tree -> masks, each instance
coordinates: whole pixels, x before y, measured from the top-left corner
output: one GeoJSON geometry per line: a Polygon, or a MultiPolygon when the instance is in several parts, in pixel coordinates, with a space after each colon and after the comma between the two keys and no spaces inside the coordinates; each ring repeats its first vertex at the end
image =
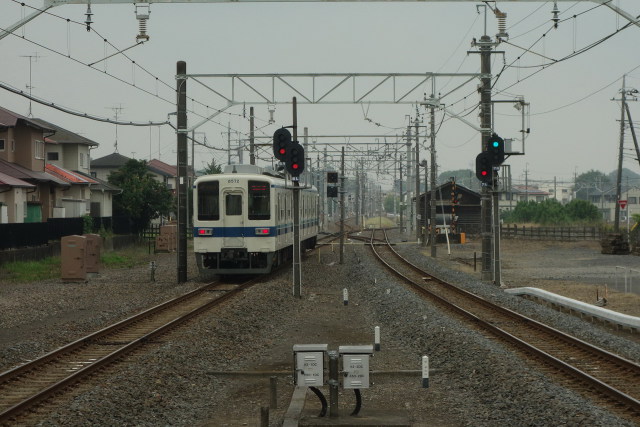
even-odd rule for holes
{"type": "Polygon", "coordinates": [[[139,232],[149,225],[151,220],[170,213],[174,204],[174,198],[172,192],[163,184],[155,180],[152,174],[148,171],[146,161],[131,159],[120,169],[111,173],[108,178],[109,182],[121,188],[122,192],[114,197],[113,202],[114,215],[128,216],[133,222],[135,231],[139,232]]]}
{"type": "Polygon", "coordinates": [[[574,221],[591,222],[598,222],[601,220],[601,216],[596,206],[589,202],[584,200],[580,200],[574,199],[565,206],[565,208],[570,219],[574,221]]]}
{"type": "Polygon", "coordinates": [[[588,200],[588,194],[600,194],[601,192],[609,190],[613,185],[608,176],[600,171],[591,170],[576,177],[574,190],[576,193],[576,198],[583,200],[588,200]]]}
{"type": "Polygon", "coordinates": [[[221,164],[217,164],[215,158],[213,158],[210,163],[208,163],[204,170],[204,173],[208,175],[211,174],[221,174],[222,172],[222,168],[221,164]]]}

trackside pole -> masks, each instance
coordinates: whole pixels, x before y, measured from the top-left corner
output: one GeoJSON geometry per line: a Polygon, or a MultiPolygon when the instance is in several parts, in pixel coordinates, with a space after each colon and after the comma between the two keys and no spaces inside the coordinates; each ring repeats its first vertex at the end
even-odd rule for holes
{"type": "MultiPolygon", "coordinates": [[[[299,225],[300,221],[299,204],[299,196],[300,190],[298,177],[293,177],[293,200],[294,222],[293,229],[294,233],[293,252],[293,291],[294,297],[301,298],[301,265],[300,242],[300,229],[299,225]]],[[[292,103],[293,105],[293,141],[297,141],[297,110],[296,97],[293,97],[292,103]]]]}

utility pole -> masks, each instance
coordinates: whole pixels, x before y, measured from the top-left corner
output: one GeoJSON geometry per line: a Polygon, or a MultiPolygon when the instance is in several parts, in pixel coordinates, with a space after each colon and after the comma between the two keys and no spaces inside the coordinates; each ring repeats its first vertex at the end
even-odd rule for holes
{"type": "MultiPolygon", "coordinates": [[[[620,206],[619,202],[621,199],[621,184],[623,160],[623,151],[625,131],[625,112],[628,108],[626,103],[627,101],[626,97],[627,93],[626,82],[626,75],[623,75],[623,79],[621,93],[621,108],[620,131],[620,137],[618,161],[618,165],[616,185],[615,217],[614,218],[614,233],[619,233],[620,224],[620,206]]],[[[629,91],[630,95],[635,92],[629,91]]]]}
{"type": "Polygon", "coordinates": [[[341,172],[340,181],[341,179],[340,192],[341,217],[340,224],[340,247],[339,264],[344,264],[344,228],[345,206],[345,192],[346,194],[345,186],[345,172],[344,149],[343,145],[341,156],[341,172]]]}
{"type": "Polygon", "coordinates": [[[403,207],[403,182],[402,163],[402,159],[401,162],[399,166],[399,170],[400,192],[400,214],[399,212],[400,218],[400,232],[402,233],[404,232],[403,207]]]}
{"type": "Polygon", "coordinates": [[[416,117],[414,122],[415,126],[415,161],[416,191],[415,195],[416,201],[416,225],[415,229],[416,231],[416,241],[420,241],[421,233],[420,223],[418,220],[418,205],[420,193],[420,178],[419,167],[420,163],[419,154],[419,133],[418,106],[416,106],[416,117]]]}
{"type": "Polygon", "coordinates": [[[228,165],[232,164],[231,163],[231,140],[230,135],[231,137],[230,126],[230,122],[228,122],[227,138],[228,140],[228,165]]]}
{"type": "Polygon", "coordinates": [[[528,165],[527,163],[525,170],[525,202],[528,202],[529,191],[528,186],[528,165]]]}
{"type": "Polygon", "coordinates": [[[187,281],[187,239],[186,235],[187,227],[186,194],[187,188],[186,181],[188,157],[187,140],[187,102],[186,85],[187,81],[186,72],[186,62],[182,61],[178,61],[177,66],[177,156],[178,182],[177,186],[178,204],[178,224],[177,255],[177,280],[179,284],[187,281]]]}
{"type": "MultiPolygon", "coordinates": [[[[292,177],[293,185],[293,223],[294,240],[293,243],[293,291],[294,297],[301,298],[301,264],[300,241],[300,223],[299,200],[299,195],[300,191],[299,184],[299,177],[292,177]]],[[[293,119],[293,141],[297,143],[297,102],[296,97],[292,97],[293,119]]]]}
{"type": "MultiPolygon", "coordinates": [[[[488,147],[488,141],[491,136],[492,129],[491,64],[491,56],[493,49],[498,43],[492,41],[491,37],[487,35],[487,5],[482,5],[477,8],[484,7],[485,17],[484,34],[479,41],[473,41],[473,45],[479,47],[479,52],[481,59],[481,102],[480,109],[481,131],[481,151],[486,151],[488,147]]],[[[495,178],[491,185],[483,185],[481,188],[481,207],[482,267],[481,279],[485,281],[492,281],[492,251],[493,247],[492,240],[492,221],[491,194],[496,183],[495,178]]]]}
{"type": "Polygon", "coordinates": [[[255,155],[254,134],[254,108],[252,105],[250,108],[250,163],[251,165],[255,165],[255,155]]]}
{"type": "Polygon", "coordinates": [[[406,191],[407,195],[406,199],[407,213],[406,218],[408,223],[407,228],[407,232],[412,231],[412,219],[410,216],[411,208],[410,210],[411,200],[411,181],[412,161],[411,138],[411,127],[409,124],[407,127],[406,140],[406,181],[407,179],[406,187],[406,191]]]}
{"type": "Polygon", "coordinates": [[[432,93],[430,103],[430,144],[431,158],[430,181],[430,245],[431,249],[430,254],[432,258],[436,258],[437,254],[436,237],[436,227],[437,223],[436,214],[436,158],[435,139],[436,135],[435,130],[435,107],[436,101],[433,93],[432,93]]]}

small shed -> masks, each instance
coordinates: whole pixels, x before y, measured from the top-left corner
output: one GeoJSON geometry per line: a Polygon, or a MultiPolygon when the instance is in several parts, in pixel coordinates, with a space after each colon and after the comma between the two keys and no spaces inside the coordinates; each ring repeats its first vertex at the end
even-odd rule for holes
{"type": "MultiPolygon", "coordinates": [[[[450,232],[456,234],[463,232],[469,234],[479,234],[481,227],[481,195],[478,193],[452,181],[437,186],[435,192],[436,216],[436,224],[439,226],[446,225],[450,226],[450,232]]],[[[425,206],[427,225],[430,220],[431,212],[431,191],[427,191],[425,200],[425,193],[420,194],[417,211],[420,216],[420,225],[425,227],[425,206]]]]}

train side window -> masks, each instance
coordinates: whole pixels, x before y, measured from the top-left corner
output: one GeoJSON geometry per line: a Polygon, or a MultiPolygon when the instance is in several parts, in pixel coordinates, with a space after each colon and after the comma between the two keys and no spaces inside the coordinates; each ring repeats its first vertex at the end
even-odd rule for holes
{"type": "Polygon", "coordinates": [[[225,202],[226,208],[225,214],[230,216],[235,215],[242,215],[242,195],[238,194],[226,194],[225,202]]]}
{"type": "Polygon", "coordinates": [[[198,219],[206,221],[216,220],[220,220],[219,207],[219,181],[210,181],[208,182],[203,182],[198,184],[197,196],[198,198],[198,219]]]}
{"type": "Polygon", "coordinates": [[[248,203],[248,220],[270,220],[270,187],[268,182],[249,180],[248,183],[248,192],[249,196],[248,203]]]}

